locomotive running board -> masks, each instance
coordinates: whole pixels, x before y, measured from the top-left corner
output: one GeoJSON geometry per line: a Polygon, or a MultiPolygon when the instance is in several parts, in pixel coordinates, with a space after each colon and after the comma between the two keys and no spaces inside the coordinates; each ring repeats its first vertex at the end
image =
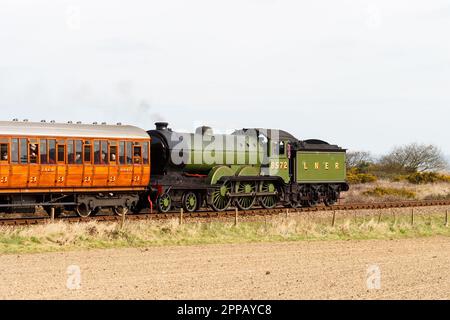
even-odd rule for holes
{"type": "Polygon", "coordinates": [[[244,197],[261,196],[277,196],[278,194],[278,192],[255,192],[251,193],[228,193],[227,196],[232,198],[233,197],[244,197]]]}

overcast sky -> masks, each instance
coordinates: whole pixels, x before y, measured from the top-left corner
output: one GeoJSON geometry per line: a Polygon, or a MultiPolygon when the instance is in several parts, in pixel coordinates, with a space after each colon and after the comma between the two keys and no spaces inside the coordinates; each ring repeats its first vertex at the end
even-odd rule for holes
{"type": "Polygon", "coordinates": [[[114,1],[84,0],[0,0],[0,120],[18,119],[97,122],[134,124],[150,130],[156,120],[167,120],[174,129],[191,131],[198,125],[209,125],[221,131],[245,127],[267,127],[288,130],[300,139],[320,138],[350,149],[369,150],[376,154],[386,152],[394,146],[410,142],[435,143],[450,155],[450,1],[435,0],[429,1],[355,0],[351,1],[215,0],[114,1]]]}

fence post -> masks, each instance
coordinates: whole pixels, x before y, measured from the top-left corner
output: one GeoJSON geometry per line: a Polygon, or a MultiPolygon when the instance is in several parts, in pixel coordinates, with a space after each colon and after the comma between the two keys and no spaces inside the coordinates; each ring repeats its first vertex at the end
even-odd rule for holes
{"type": "Polygon", "coordinates": [[[414,225],[414,215],[415,211],[414,213],[414,208],[412,208],[411,211],[411,224],[414,225]]]}
{"type": "Polygon", "coordinates": [[[125,217],[127,212],[125,208],[122,213],[120,225],[122,226],[120,226],[121,230],[123,228],[125,223],[125,218],[127,217],[125,217]]]}
{"type": "Polygon", "coordinates": [[[183,223],[183,208],[181,208],[180,211],[179,224],[182,225],[183,223]]]}
{"type": "Polygon", "coordinates": [[[286,209],[286,218],[288,218],[289,210],[290,209],[286,209]]]}
{"type": "Polygon", "coordinates": [[[449,224],[448,223],[448,215],[449,211],[447,208],[445,216],[445,225],[447,228],[449,224]]]}
{"type": "Polygon", "coordinates": [[[332,223],[332,227],[336,226],[335,225],[336,210],[333,211],[332,223]]]}
{"type": "Polygon", "coordinates": [[[235,211],[235,218],[234,225],[237,226],[238,224],[238,209],[236,206],[235,211]]]}
{"type": "Polygon", "coordinates": [[[382,212],[381,208],[380,210],[379,208],[378,222],[379,224],[381,222],[382,212]]]}
{"type": "Polygon", "coordinates": [[[55,209],[53,206],[51,209],[51,221],[54,222],[55,216],[55,209]]]}

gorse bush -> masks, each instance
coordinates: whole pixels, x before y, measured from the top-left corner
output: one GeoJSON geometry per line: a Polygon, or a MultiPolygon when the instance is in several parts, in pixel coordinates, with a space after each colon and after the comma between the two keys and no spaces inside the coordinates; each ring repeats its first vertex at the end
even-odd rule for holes
{"type": "Polygon", "coordinates": [[[350,173],[348,174],[347,175],[347,179],[348,183],[353,184],[357,184],[372,183],[377,181],[377,177],[372,174],[354,174],[350,173]]]}
{"type": "Polygon", "coordinates": [[[356,168],[352,168],[347,171],[347,179],[348,183],[353,184],[357,184],[372,183],[377,181],[377,177],[375,175],[367,173],[360,173],[360,171],[356,168]]]}
{"type": "Polygon", "coordinates": [[[450,182],[450,176],[445,175],[433,172],[425,172],[423,173],[414,173],[407,176],[404,178],[409,182],[415,184],[425,184],[429,183],[446,182],[450,182]]]}
{"type": "Polygon", "coordinates": [[[416,193],[407,189],[403,188],[388,188],[378,187],[364,192],[363,194],[367,196],[382,197],[389,196],[393,196],[406,199],[415,199],[416,197],[416,193]]]}

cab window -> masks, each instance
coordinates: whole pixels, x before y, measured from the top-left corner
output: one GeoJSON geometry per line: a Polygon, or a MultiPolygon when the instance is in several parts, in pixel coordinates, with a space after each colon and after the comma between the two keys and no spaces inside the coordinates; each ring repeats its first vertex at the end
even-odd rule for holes
{"type": "Polygon", "coordinates": [[[279,155],[284,155],[285,153],[285,143],[282,141],[280,141],[279,146],[279,155]]]}

